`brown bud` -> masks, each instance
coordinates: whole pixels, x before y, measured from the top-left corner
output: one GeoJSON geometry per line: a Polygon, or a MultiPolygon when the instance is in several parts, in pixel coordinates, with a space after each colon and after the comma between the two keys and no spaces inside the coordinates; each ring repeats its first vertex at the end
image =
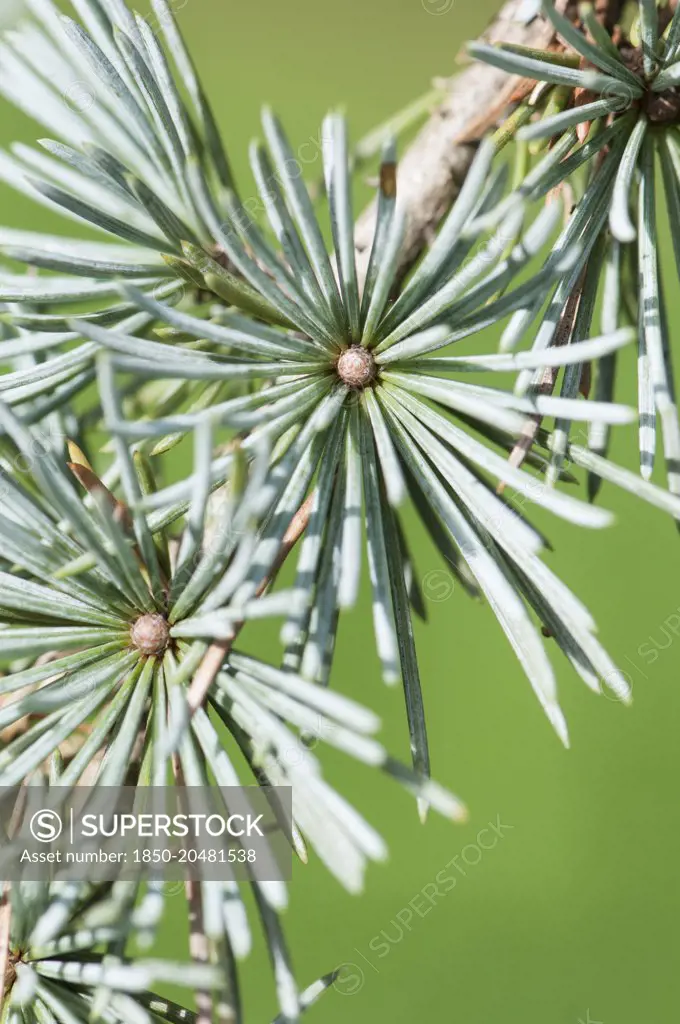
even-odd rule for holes
{"type": "Polygon", "coordinates": [[[169,624],[163,615],[156,613],[147,613],[138,618],[131,628],[130,633],[132,643],[144,656],[154,656],[162,654],[168,646],[169,636],[169,624]]]}
{"type": "Polygon", "coordinates": [[[364,388],[373,380],[376,370],[374,358],[369,350],[359,345],[353,345],[342,353],[337,362],[337,372],[340,379],[351,388],[358,389],[364,388]]]}

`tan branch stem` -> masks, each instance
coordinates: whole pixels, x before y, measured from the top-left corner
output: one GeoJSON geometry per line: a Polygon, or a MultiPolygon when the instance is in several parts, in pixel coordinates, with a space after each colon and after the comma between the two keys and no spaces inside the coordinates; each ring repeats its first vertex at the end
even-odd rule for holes
{"type": "MultiPolygon", "coordinates": [[[[209,646],[204,657],[195,674],[187,693],[187,703],[192,715],[203,703],[213,682],[234,642],[244,625],[242,621],[235,624],[231,636],[215,642],[209,646]]],[[[313,493],[306,500],[293,517],[285,534],[278,554],[271,572],[258,587],[257,596],[261,595],[274,580],[284,562],[306,529],[310,518],[313,501],[313,493]]]]}
{"type": "Polygon", "coordinates": [[[14,982],[16,974],[9,947],[11,918],[11,905],[9,891],[9,883],[4,883],[3,892],[0,901],[0,1014],[5,1008],[5,994],[9,992],[14,982]]]}
{"type": "MultiPolygon", "coordinates": [[[[503,115],[522,79],[481,63],[472,63],[450,80],[448,93],[407,151],[398,168],[398,194],[408,214],[408,224],[398,274],[400,281],[429,242],[463,185],[480,139],[503,115]]],[[[527,0],[506,0],[497,16],[480,38],[486,43],[510,42],[534,48],[547,48],[555,38],[552,26],[541,14],[526,21],[527,0]]],[[[374,201],[361,215],[355,228],[355,247],[360,280],[365,278],[375,227],[376,205],[374,201]]],[[[572,16],[578,6],[570,0],[556,0],[556,8],[572,16]]],[[[620,0],[598,0],[598,9],[602,14],[620,5],[620,0]]]]}
{"type": "MultiPolygon", "coordinates": [[[[559,347],[570,343],[572,336],[583,290],[585,271],[581,274],[579,282],[571,293],[562,312],[555,334],[554,345],[559,347]]],[[[509,456],[509,463],[516,468],[520,468],[534,445],[543,417],[537,414],[529,417],[520,437],[509,456]]],[[[536,396],[548,396],[553,394],[559,371],[557,367],[546,367],[535,389],[536,396]]],[[[502,484],[498,488],[498,493],[503,493],[506,485],[502,484]]]]}
{"type": "MultiPolygon", "coordinates": [[[[210,964],[210,951],[208,939],[205,933],[203,917],[201,887],[199,883],[192,879],[186,879],[184,885],[188,908],[189,938],[189,950],[192,960],[197,963],[210,964]]],[[[211,992],[203,990],[196,990],[195,996],[198,1013],[194,1024],[211,1024],[213,1017],[213,1002],[211,992]]],[[[172,758],[172,767],[176,786],[183,788],[187,786],[179,757],[175,754],[172,758]]]]}

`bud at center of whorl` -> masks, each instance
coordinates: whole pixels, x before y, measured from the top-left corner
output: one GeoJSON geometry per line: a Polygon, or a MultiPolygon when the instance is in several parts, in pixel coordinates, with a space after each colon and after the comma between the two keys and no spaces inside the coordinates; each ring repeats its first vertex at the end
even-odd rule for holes
{"type": "Polygon", "coordinates": [[[337,372],[339,377],[347,386],[357,389],[364,388],[374,379],[376,370],[375,360],[369,350],[361,346],[353,345],[342,353],[337,362],[337,372]]]}
{"type": "Polygon", "coordinates": [[[167,621],[160,613],[147,613],[138,618],[131,628],[130,632],[132,644],[144,655],[149,656],[160,655],[165,651],[169,640],[169,629],[167,621]]]}

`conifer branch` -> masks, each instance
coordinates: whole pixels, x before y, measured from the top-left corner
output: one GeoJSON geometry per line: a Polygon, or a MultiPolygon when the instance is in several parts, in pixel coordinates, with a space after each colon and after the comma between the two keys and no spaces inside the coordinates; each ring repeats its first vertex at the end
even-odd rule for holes
{"type": "MultiPolygon", "coordinates": [[[[402,279],[434,236],[438,226],[463,186],[472,163],[479,141],[501,117],[523,79],[476,61],[448,80],[447,93],[400,161],[398,177],[399,196],[409,216],[397,277],[402,279]]],[[[511,43],[535,49],[546,49],[555,38],[554,28],[541,13],[526,21],[527,0],[508,0],[479,40],[488,44],[511,43]]],[[[376,218],[377,204],[374,200],[358,218],[355,233],[357,269],[361,280],[367,272],[376,218]]],[[[597,6],[605,14],[619,5],[619,0],[605,0],[597,6]]],[[[577,6],[569,0],[557,0],[556,8],[567,13],[577,6]]]]}

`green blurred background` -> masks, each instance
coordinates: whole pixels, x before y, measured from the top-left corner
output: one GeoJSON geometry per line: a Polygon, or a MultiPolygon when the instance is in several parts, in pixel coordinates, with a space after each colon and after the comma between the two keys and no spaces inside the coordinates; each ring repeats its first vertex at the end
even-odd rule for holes
{"type": "MultiPolygon", "coordinates": [[[[391,849],[389,863],[371,868],[363,897],[348,897],[317,863],[295,869],[291,905],[284,922],[301,984],[345,963],[339,982],[309,1014],[310,1023],[441,1020],[473,1024],[643,1024],[674,1019],[678,1008],[677,761],[680,596],[677,531],[670,520],[606,486],[602,500],[618,514],[617,526],[603,533],[582,532],[542,518],[557,549],[546,560],[592,608],[605,642],[632,683],[635,700],[631,710],[591,694],[556,655],[562,701],[570,724],[573,749],[565,753],[551,730],[489,609],[454,589],[434,552],[416,530],[415,545],[431,623],[417,627],[435,776],[468,801],[470,824],[459,828],[433,816],[423,828],[406,793],[339,756],[324,757],[329,777],[383,831],[391,849]],[[493,833],[477,834],[499,819],[505,827],[491,850],[493,833]],[[439,900],[431,886],[440,871],[457,883],[442,882],[439,900]]],[[[431,78],[452,73],[463,40],[480,32],[499,5],[493,0],[346,0],[338,4],[298,0],[235,3],[228,0],[177,0],[173,5],[201,70],[247,195],[246,144],[257,129],[258,108],[266,101],[278,108],[295,145],[318,138],[320,119],[330,105],[346,106],[354,139],[428,89],[431,78]]],[[[342,630],[333,684],[383,714],[386,741],[393,752],[407,758],[401,692],[381,687],[373,651],[369,604],[366,593],[342,630]]],[[[276,1004],[262,946],[243,967],[248,1024],[272,1019],[276,1004]]],[[[55,230],[60,222],[0,187],[1,222],[55,230]]],[[[45,135],[4,104],[0,108],[0,141],[45,135]]],[[[182,943],[182,899],[174,897],[162,941],[163,951],[177,955],[182,943]]],[[[612,455],[634,468],[635,430],[620,431],[612,455]]],[[[634,403],[633,354],[628,353],[622,399],[634,403]]],[[[263,634],[262,645],[276,658],[274,634],[263,634]]],[[[673,327],[680,328],[677,302],[673,327]]]]}

